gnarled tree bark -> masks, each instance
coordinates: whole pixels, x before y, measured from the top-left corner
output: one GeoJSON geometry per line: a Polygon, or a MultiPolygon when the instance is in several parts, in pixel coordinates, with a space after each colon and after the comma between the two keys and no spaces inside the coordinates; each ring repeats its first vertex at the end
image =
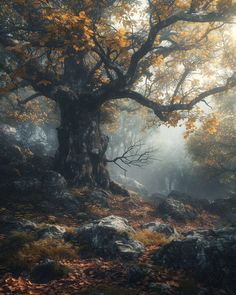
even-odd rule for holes
{"type": "Polygon", "coordinates": [[[61,116],[61,124],[58,131],[59,148],[56,157],[56,161],[55,165],[57,170],[67,179],[70,184],[77,186],[98,186],[107,189],[109,188],[110,180],[108,171],[106,165],[105,153],[108,145],[108,137],[102,134],[99,124],[100,120],[100,111],[98,107],[91,108],[91,106],[82,106],[73,100],[69,102],[62,101],[60,102],[61,116]]]}

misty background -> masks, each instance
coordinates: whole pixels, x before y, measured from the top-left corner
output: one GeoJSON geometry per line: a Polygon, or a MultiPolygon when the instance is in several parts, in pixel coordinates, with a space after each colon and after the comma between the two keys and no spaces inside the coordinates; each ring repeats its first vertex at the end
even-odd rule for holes
{"type": "MultiPolygon", "coordinates": [[[[147,122],[139,113],[132,115],[126,111],[121,111],[116,123],[116,127],[111,130],[104,125],[100,126],[109,138],[109,144],[107,152],[107,158],[111,160],[120,155],[132,144],[137,143],[141,144],[141,148],[136,152],[141,153],[147,150],[151,152],[150,158],[145,164],[140,167],[132,165],[128,166],[121,163],[121,167],[113,163],[109,163],[108,166],[111,176],[114,180],[145,197],[155,196],[155,194],[166,196],[172,191],[175,190],[186,193],[197,198],[207,198],[212,199],[224,197],[227,193],[225,186],[216,181],[207,177],[196,169],[196,164],[193,160],[187,145],[188,139],[184,139],[184,134],[186,129],[182,121],[177,127],[168,127],[157,122],[151,127],[146,126],[147,122]]],[[[27,121],[15,124],[7,119],[1,121],[0,129],[2,133],[13,138],[32,150],[36,155],[54,157],[58,147],[57,132],[60,120],[59,112],[55,109],[53,115],[53,120],[36,123],[27,121]]],[[[207,113],[213,111],[203,103],[200,107],[207,113]]],[[[42,99],[41,104],[45,103],[42,99]]]]}

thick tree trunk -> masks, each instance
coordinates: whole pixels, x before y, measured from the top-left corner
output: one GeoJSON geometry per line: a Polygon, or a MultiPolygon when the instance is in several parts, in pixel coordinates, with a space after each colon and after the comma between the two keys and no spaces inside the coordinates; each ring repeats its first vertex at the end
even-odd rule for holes
{"type": "Polygon", "coordinates": [[[104,188],[109,188],[110,182],[109,174],[106,165],[105,154],[108,143],[108,138],[102,134],[99,125],[100,118],[99,117],[100,113],[98,107],[91,109],[91,107],[84,107],[78,106],[78,104],[72,101],[68,101],[60,105],[61,111],[61,125],[58,131],[59,148],[57,153],[56,162],[56,168],[67,180],[71,184],[77,186],[96,186],[104,188]]]}

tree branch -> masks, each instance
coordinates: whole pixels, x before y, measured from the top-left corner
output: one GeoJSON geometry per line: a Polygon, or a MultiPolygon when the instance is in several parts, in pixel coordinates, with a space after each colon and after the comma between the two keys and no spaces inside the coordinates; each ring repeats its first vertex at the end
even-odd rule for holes
{"type": "Polygon", "coordinates": [[[153,155],[155,151],[154,149],[149,149],[143,150],[141,149],[145,146],[144,145],[141,141],[137,141],[133,143],[129,146],[129,147],[125,149],[123,153],[119,156],[118,156],[111,160],[107,159],[106,162],[110,163],[114,163],[116,165],[126,173],[127,170],[122,166],[124,165],[129,167],[133,166],[138,167],[143,167],[149,164],[152,160],[156,160],[153,156],[153,155]]]}
{"type": "MultiPolygon", "coordinates": [[[[188,103],[181,103],[173,104],[173,103],[166,105],[162,105],[157,102],[153,101],[149,99],[143,95],[135,91],[130,90],[126,90],[118,92],[114,92],[112,96],[110,94],[108,99],[116,99],[129,98],[135,101],[143,106],[153,110],[154,114],[162,121],[168,121],[168,113],[176,111],[185,111],[183,110],[189,111],[198,103],[202,101],[206,98],[213,95],[224,92],[225,91],[236,86],[236,72],[229,79],[228,77],[226,84],[222,86],[218,86],[209,90],[204,91],[194,98],[188,103]]],[[[104,97],[104,103],[108,98],[104,97]]]]}
{"type": "Polygon", "coordinates": [[[150,52],[157,36],[160,31],[165,28],[179,21],[190,22],[204,23],[209,22],[222,22],[227,23],[227,19],[229,15],[234,15],[236,12],[236,5],[234,5],[229,9],[225,9],[224,11],[220,12],[203,13],[181,12],[171,16],[165,20],[159,22],[155,25],[151,27],[147,39],[137,51],[132,55],[129,67],[126,74],[127,85],[131,85],[134,82],[133,79],[135,75],[138,64],[142,58],[150,52]],[[227,14],[227,18],[226,17],[227,14]]]}

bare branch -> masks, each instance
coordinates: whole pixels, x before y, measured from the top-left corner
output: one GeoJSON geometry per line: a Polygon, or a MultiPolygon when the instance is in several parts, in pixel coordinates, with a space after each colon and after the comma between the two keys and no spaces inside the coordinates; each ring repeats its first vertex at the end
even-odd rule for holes
{"type": "Polygon", "coordinates": [[[127,170],[122,166],[126,166],[130,167],[132,166],[139,167],[143,167],[149,164],[153,161],[156,160],[153,155],[156,150],[151,148],[145,149],[143,149],[145,145],[144,145],[140,140],[133,143],[127,148],[125,148],[123,153],[119,156],[118,156],[111,160],[107,159],[106,162],[110,163],[114,163],[116,165],[126,173],[127,170]]]}

